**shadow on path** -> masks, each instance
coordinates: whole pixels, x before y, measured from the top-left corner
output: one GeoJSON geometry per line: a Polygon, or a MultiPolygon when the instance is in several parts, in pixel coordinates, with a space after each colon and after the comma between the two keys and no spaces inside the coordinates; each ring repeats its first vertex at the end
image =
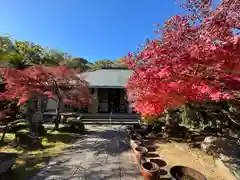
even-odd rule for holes
{"type": "Polygon", "coordinates": [[[132,159],[132,154],[130,150],[129,140],[126,133],[124,129],[118,126],[109,127],[103,126],[99,126],[95,127],[90,127],[86,134],[81,139],[74,143],[72,147],[67,149],[63,154],[55,158],[35,177],[30,180],[63,179],[75,180],[79,179],[98,180],[120,180],[127,180],[129,179],[134,180],[138,180],[142,179],[138,168],[132,159]]]}
{"type": "Polygon", "coordinates": [[[117,155],[130,150],[129,141],[126,135],[126,132],[122,129],[116,129],[116,130],[108,128],[102,131],[97,131],[89,130],[87,131],[87,135],[85,139],[85,141],[79,141],[72,147],[68,149],[72,151],[76,150],[79,151],[83,150],[96,151],[96,149],[98,153],[104,152],[110,155],[117,155]]]}

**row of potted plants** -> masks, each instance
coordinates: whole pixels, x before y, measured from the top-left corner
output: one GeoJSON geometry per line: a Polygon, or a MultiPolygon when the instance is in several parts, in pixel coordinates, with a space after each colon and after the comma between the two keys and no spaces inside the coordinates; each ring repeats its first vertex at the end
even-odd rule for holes
{"type": "MultiPolygon", "coordinates": [[[[160,156],[154,153],[153,153],[156,149],[155,140],[147,138],[146,137],[148,129],[146,125],[143,126],[139,125],[137,126],[133,126],[135,127],[129,129],[130,143],[130,145],[132,149],[135,156],[137,162],[141,167],[142,177],[143,175],[144,180],[159,180],[160,178],[160,166],[158,162],[165,162],[159,159],[153,159],[159,161],[149,161],[148,157],[154,157],[148,155],[155,155],[155,157],[160,156]]],[[[170,169],[170,173],[172,180],[206,180],[206,177],[199,172],[191,168],[182,166],[175,166],[170,169]]]]}
{"type": "Polygon", "coordinates": [[[156,163],[148,161],[147,159],[147,155],[149,152],[148,148],[154,148],[153,145],[154,144],[150,144],[151,142],[138,139],[136,136],[131,136],[130,143],[131,146],[137,162],[141,167],[142,177],[143,175],[144,180],[149,180],[151,179],[156,180],[154,179],[158,180],[160,176],[160,169],[158,165],[156,163]]]}

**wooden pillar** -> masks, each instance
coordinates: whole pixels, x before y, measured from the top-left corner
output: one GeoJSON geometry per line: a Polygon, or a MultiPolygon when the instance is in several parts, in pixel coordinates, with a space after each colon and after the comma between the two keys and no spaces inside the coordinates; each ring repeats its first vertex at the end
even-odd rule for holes
{"type": "Polygon", "coordinates": [[[98,108],[99,104],[98,97],[98,88],[95,88],[94,91],[95,107],[95,113],[98,113],[98,108]]]}
{"type": "Polygon", "coordinates": [[[95,89],[92,91],[94,91],[91,95],[91,103],[88,107],[88,112],[91,113],[97,113],[98,111],[98,102],[99,104],[98,99],[98,89],[97,88],[93,88],[95,89]]]}
{"type": "Polygon", "coordinates": [[[132,113],[132,103],[130,101],[128,104],[128,113],[132,113]]]}

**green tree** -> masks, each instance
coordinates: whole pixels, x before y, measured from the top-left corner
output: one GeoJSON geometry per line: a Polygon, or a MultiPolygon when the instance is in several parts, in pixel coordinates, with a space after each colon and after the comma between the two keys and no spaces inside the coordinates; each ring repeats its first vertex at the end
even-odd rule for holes
{"type": "Polygon", "coordinates": [[[79,58],[77,57],[75,58],[74,58],[69,61],[68,60],[67,66],[70,68],[82,71],[87,71],[91,69],[92,69],[92,63],[88,62],[89,61],[83,58],[79,58]]]}
{"type": "Polygon", "coordinates": [[[15,51],[23,57],[23,60],[27,63],[25,64],[31,65],[40,64],[44,64],[44,56],[43,58],[44,53],[44,49],[39,45],[32,43],[34,42],[26,41],[14,41],[15,51]]]}
{"type": "Polygon", "coordinates": [[[6,52],[10,51],[14,48],[13,45],[13,44],[10,38],[6,36],[2,36],[2,38],[0,35],[0,54],[2,58],[2,54],[3,56],[6,52]]]}
{"type": "Polygon", "coordinates": [[[0,61],[4,61],[9,63],[10,66],[18,69],[22,69],[33,65],[38,65],[42,64],[47,65],[58,65],[72,58],[70,55],[66,53],[60,52],[56,50],[51,49],[42,47],[39,45],[29,41],[13,41],[8,37],[0,37],[0,61]]]}
{"type": "Polygon", "coordinates": [[[63,63],[67,62],[71,59],[71,55],[67,54],[69,53],[60,52],[56,50],[45,48],[43,54],[43,64],[50,65],[59,65],[63,63]]]}
{"type": "Polygon", "coordinates": [[[0,36],[0,56],[1,66],[5,66],[8,65],[8,60],[9,58],[7,56],[8,53],[12,51],[13,51],[14,47],[14,46],[10,38],[6,36],[0,36]]]}
{"type": "Polygon", "coordinates": [[[127,70],[128,67],[126,63],[124,62],[126,62],[126,58],[124,57],[122,57],[114,61],[114,64],[118,67],[122,68],[126,68],[127,70]]]}
{"type": "Polygon", "coordinates": [[[96,61],[95,61],[94,65],[94,69],[109,68],[114,66],[114,65],[113,61],[109,60],[98,60],[96,61]]]}
{"type": "Polygon", "coordinates": [[[27,67],[31,65],[40,63],[41,61],[42,48],[38,45],[36,45],[30,42],[26,41],[10,41],[12,40],[8,37],[1,37],[0,40],[0,60],[3,61],[8,62],[9,65],[13,67],[18,69],[22,69],[27,67]]]}

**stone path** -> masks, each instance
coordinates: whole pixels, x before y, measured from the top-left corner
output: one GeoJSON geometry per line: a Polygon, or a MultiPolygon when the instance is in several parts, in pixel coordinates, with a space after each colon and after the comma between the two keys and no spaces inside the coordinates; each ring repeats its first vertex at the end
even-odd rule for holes
{"type": "Polygon", "coordinates": [[[67,150],[61,155],[55,158],[40,172],[34,177],[30,180],[66,180],[64,179],[73,180],[142,180],[139,169],[135,162],[135,160],[129,146],[129,140],[127,139],[124,126],[101,126],[89,126],[85,127],[90,131],[87,135],[85,135],[83,139],[78,140],[71,148],[67,150]]]}

